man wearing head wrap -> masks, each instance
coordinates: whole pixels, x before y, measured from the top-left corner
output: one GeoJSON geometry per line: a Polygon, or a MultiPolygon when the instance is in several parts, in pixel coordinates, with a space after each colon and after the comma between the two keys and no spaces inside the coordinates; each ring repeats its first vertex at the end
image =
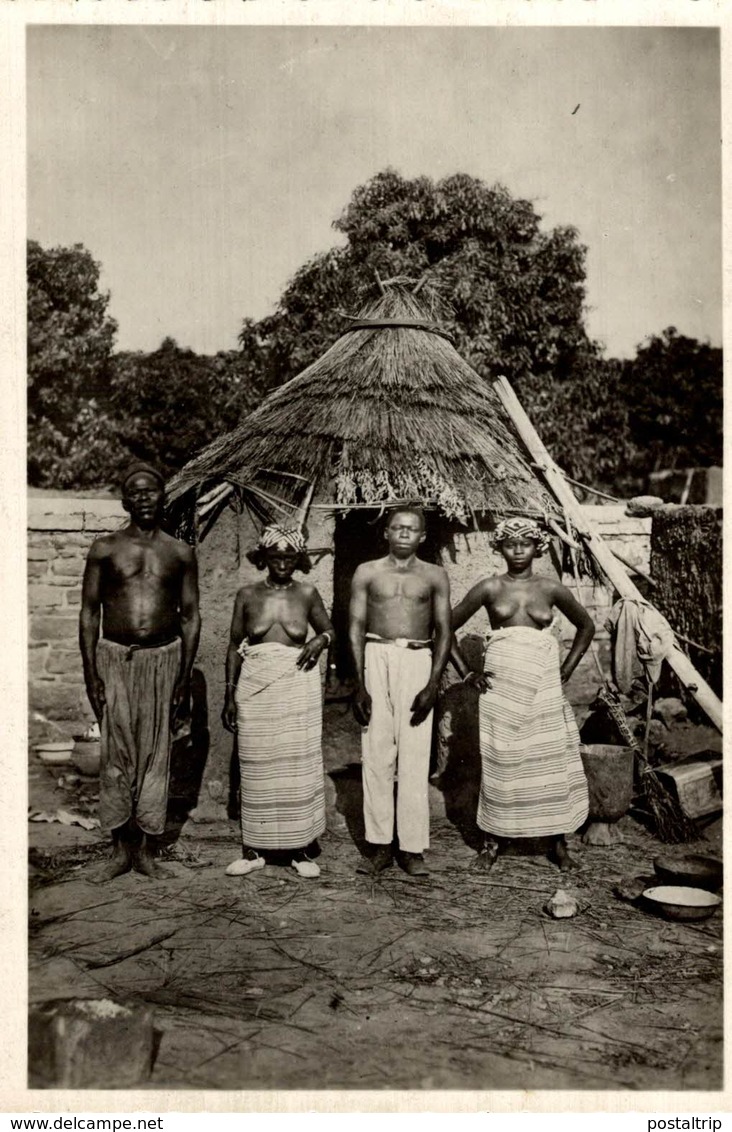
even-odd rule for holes
{"type": "Polygon", "coordinates": [[[165,533],[160,527],[164,500],[164,480],[157,470],[142,461],[129,466],[121,481],[122,504],[131,518],[123,529],[96,539],[89,550],[83,582],[80,621],[80,641],[87,694],[101,729],[100,823],[112,833],[113,854],[96,879],[108,881],[133,867],[152,879],[170,874],[154,859],[150,840],[164,832],[167,804],[171,731],[186,709],[190,676],[200,632],[196,559],[193,548],[165,533]]]}

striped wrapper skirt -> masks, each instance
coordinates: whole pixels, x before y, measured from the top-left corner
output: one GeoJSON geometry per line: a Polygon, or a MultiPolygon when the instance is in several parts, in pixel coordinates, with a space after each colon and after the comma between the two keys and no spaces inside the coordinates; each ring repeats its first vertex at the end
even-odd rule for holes
{"type": "Polygon", "coordinates": [[[296,849],[305,847],[325,831],[324,776],[321,745],[322,729],[322,702],[320,672],[317,666],[309,671],[298,669],[295,664],[301,650],[278,643],[262,643],[240,648],[243,661],[236,694],[242,841],[245,846],[256,849],[296,849]]]}
{"type": "Polygon", "coordinates": [[[514,625],[489,634],[484,667],[491,675],[492,688],[479,697],[479,734],[482,769],[477,824],[484,831],[509,838],[555,836],[575,831],[588,817],[588,790],[579,748],[580,742],[574,714],[563,693],[560,676],[559,646],[552,632],[514,625]]]}

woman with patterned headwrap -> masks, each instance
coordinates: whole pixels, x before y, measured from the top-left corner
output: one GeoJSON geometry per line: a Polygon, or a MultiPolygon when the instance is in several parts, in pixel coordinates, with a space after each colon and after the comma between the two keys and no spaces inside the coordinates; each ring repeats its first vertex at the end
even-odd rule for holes
{"type": "Polygon", "coordinates": [[[316,587],[293,579],[295,569],[305,573],[311,568],[301,532],[272,524],[263,530],[258,546],[247,557],[267,575],[262,580],[244,586],[236,595],[226,662],[226,696],[222,719],[227,729],[238,734],[243,855],[226,868],[226,874],[241,876],[264,866],[268,861],[288,861],[302,877],[318,877],[320,869],[311,858],[316,840],[325,828],[323,769],[321,745],[322,701],[318,659],[333,640],[333,629],[316,587]],[[305,643],[310,626],[318,634],[305,643]]]}
{"type": "Polygon", "coordinates": [[[483,606],[491,624],[485,654],[484,673],[471,673],[457,649],[453,654],[462,678],[480,688],[479,727],[481,758],[481,786],[476,824],[487,834],[476,864],[490,869],[500,852],[502,839],[552,837],[551,857],[563,871],[575,865],[567,850],[565,834],[575,831],[588,817],[588,792],[579,749],[579,736],[573,713],[562,689],[589,646],[595,632],[589,615],[557,579],[533,574],[533,560],[548,548],[549,538],[534,522],[519,517],[499,522],[491,541],[506,559],[506,572],[483,579],[470,590],[453,612],[453,630],[458,630],[483,606]],[[549,630],[556,608],[577,628],[573,644],[561,664],[557,639],[549,630]]]}

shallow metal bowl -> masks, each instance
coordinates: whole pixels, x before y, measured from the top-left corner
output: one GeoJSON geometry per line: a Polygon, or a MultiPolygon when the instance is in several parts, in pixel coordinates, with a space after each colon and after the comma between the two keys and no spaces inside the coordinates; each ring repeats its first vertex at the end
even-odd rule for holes
{"type": "Polygon", "coordinates": [[[71,762],[74,744],[73,740],[38,743],[34,749],[40,760],[45,764],[50,766],[67,764],[71,762]]]}
{"type": "Polygon", "coordinates": [[[684,921],[702,920],[710,917],[721,904],[721,898],[700,888],[667,885],[652,887],[643,891],[642,898],[645,906],[671,920],[684,921]]]}

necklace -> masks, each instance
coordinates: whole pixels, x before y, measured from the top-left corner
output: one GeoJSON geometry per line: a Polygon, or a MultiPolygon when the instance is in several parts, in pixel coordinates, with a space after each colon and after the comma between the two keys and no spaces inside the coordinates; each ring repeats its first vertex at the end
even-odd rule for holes
{"type": "Polygon", "coordinates": [[[292,587],[293,581],[291,580],[284,584],[279,585],[270,581],[268,576],[264,581],[265,586],[271,590],[281,591],[286,590],[292,587]]]}

